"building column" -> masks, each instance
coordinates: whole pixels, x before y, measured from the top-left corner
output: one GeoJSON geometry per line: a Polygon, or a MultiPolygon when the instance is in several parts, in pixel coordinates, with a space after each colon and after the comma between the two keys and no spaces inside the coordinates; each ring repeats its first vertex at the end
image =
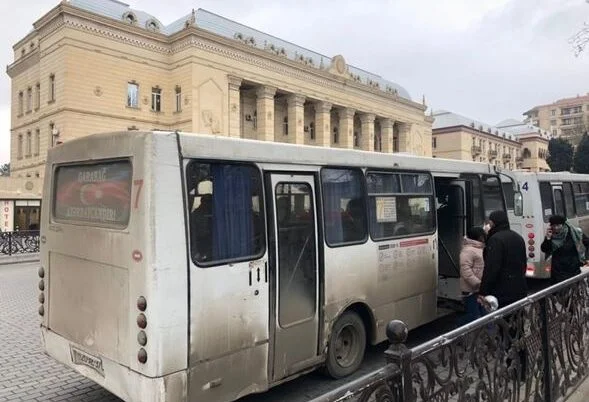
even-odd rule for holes
{"type": "Polygon", "coordinates": [[[330,103],[321,101],[315,104],[315,119],[316,141],[317,145],[325,147],[330,147],[331,139],[331,112],[332,104],[330,103]]]}
{"type": "Polygon", "coordinates": [[[366,113],[360,115],[361,125],[361,136],[359,145],[362,150],[369,151],[374,151],[375,118],[375,114],[366,113]]]}
{"type": "Polygon", "coordinates": [[[305,97],[297,94],[290,94],[287,99],[287,103],[288,113],[287,111],[289,125],[288,126],[288,142],[296,144],[304,144],[304,107],[305,97]]]}
{"type": "Polygon", "coordinates": [[[388,118],[384,118],[380,120],[381,130],[382,152],[385,153],[393,153],[393,121],[388,118]]]}
{"type": "Polygon", "coordinates": [[[353,139],[354,139],[353,132],[354,134],[354,120],[355,110],[350,108],[343,108],[339,110],[339,143],[341,148],[346,148],[353,149],[354,147],[353,139]]]}
{"type": "Polygon", "coordinates": [[[410,153],[411,151],[411,134],[410,136],[412,124],[410,123],[399,123],[399,152],[403,152],[410,153]]]}
{"type": "Polygon", "coordinates": [[[256,131],[257,129],[257,139],[267,141],[274,141],[274,97],[276,92],[276,88],[267,86],[262,86],[257,88],[256,92],[257,98],[256,102],[257,114],[256,131]]]}
{"type": "Polygon", "coordinates": [[[240,95],[240,88],[242,81],[241,79],[233,76],[228,76],[229,96],[229,137],[240,138],[241,136],[241,110],[240,106],[241,102],[240,95]]]}

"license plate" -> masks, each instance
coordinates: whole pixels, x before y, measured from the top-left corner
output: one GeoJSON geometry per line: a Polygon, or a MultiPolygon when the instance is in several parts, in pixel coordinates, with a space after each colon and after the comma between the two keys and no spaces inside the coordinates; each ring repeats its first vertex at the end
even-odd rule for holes
{"type": "Polygon", "coordinates": [[[71,358],[73,363],[77,365],[84,365],[96,371],[102,376],[104,376],[104,371],[102,361],[100,358],[91,355],[71,345],[70,346],[71,358]]]}

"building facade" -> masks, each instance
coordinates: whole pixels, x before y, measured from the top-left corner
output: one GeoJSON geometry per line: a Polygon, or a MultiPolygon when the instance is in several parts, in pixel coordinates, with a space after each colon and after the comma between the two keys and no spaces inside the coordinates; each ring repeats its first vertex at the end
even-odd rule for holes
{"type": "Polygon", "coordinates": [[[14,61],[7,70],[12,82],[11,147],[11,170],[13,176],[27,178],[43,177],[47,149],[66,141],[93,133],[117,130],[177,130],[326,147],[351,148],[380,152],[403,152],[431,156],[431,118],[425,115],[425,102],[414,102],[404,87],[347,64],[342,56],[327,57],[205,11],[197,10],[166,26],[155,17],[115,0],[71,0],[62,2],[33,24],[33,31],[14,45],[14,61]]]}
{"type": "Polygon", "coordinates": [[[507,170],[545,171],[550,169],[546,163],[548,140],[545,135],[521,129],[520,125],[527,126],[526,124],[519,122],[512,123],[507,127],[494,126],[447,111],[442,110],[431,113],[434,119],[432,135],[432,142],[433,156],[436,157],[489,163],[507,170]]]}
{"type": "Polygon", "coordinates": [[[549,131],[552,136],[568,138],[573,144],[577,144],[583,134],[589,130],[589,92],[587,95],[561,99],[551,104],[542,105],[536,106],[524,113],[526,123],[532,124],[544,130],[549,131]]]}

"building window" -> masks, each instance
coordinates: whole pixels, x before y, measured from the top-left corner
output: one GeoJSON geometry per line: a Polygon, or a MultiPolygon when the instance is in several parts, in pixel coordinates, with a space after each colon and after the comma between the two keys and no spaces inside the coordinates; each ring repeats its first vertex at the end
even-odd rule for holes
{"type": "MultiPolygon", "coordinates": [[[[432,148],[435,149],[437,148],[437,139],[438,138],[434,137],[432,139],[432,148]]],[[[474,137],[473,139],[473,145],[474,143],[474,137]]]]}
{"type": "Polygon", "coordinates": [[[35,89],[35,110],[38,110],[40,107],[40,83],[37,83],[35,89]]]}
{"type": "Polygon", "coordinates": [[[337,126],[333,128],[333,143],[336,144],[338,143],[339,139],[339,131],[337,126]]]}
{"type": "Polygon", "coordinates": [[[19,92],[18,107],[18,114],[21,115],[23,114],[24,110],[24,95],[22,91],[19,92]]]}
{"type": "Polygon", "coordinates": [[[40,154],[40,138],[41,138],[40,134],[40,130],[41,129],[37,128],[35,134],[35,151],[34,155],[37,156],[40,154]]]}
{"type": "Polygon", "coordinates": [[[53,134],[54,129],[55,127],[54,123],[50,123],[49,126],[49,133],[51,146],[52,148],[55,144],[55,138],[53,134]]]}
{"type": "Polygon", "coordinates": [[[551,120],[550,122],[551,126],[556,126],[557,122],[556,120],[551,120]]]}
{"type": "Polygon", "coordinates": [[[284,117],[283,120],[283,125],[282,123],[283,129],[283,135],[288,136],[288,117],[284,117]]]}
{"type": "Polygon", "coordinates": [[[359,147],[359,136],[358,132],[354,132],[353,139],[354,148],[355,147],[359,147]]]}
{"type": "Polygon", "coordinates": [[[552,135],[555,136],[557,136],[557,130],[555,129],[552,130],[552,135]]]}
{"type": "Polygon", "coordinates": [[[23,157],[23,135],[21,134],[18,135],[17,150],[17,157],[18,159],[22,159],[23,157]]]}
{"type": "Polygon", "coordinates": [[[556,110],[554,109],[551,110],[551,115],[554,116],[556,115],[556,110]]]}
{"type": "Polygon", "coordinates": [[[128,82],[127,99],[127,106],[133,108],[138,108],[139,106],[138,102],[139,102],[138,94],[139,88],[138,84],[131,82],[129,84],[128,82]]]}
{"type": "Polygon", "coordinates": [[[49,77],[49,102],[51,102],[55,101],[55,75],[53,74],[52,73],[49,77]]]}
{"type": "Polygon", "coordinates": [[[151,106],[151,110],[155,112],[160,112],[161,110],[161,89],[158,87],[154,87],[153,89],[152,87],[151,106]]]}
{"type": "Polygon", "coordinates": [[[311,122],[309,125],[309,132],[310,138],[311,140],[315,140],[315,129],[314,122],[311,122]]]}
{"type": "Polygon", "coordinates": [[[27,98],[26,102],[27,108],[27,112],[31,112],[32,110],[32,104],[33,96],[32,89],[30,86],[27,90],[27,98]]]}
{"type": "Polygon", "coordinates": [[[26,153],[25,157],[30,157],[32,152],[32,135],[31,131],[29,131],[27,132],[26,145],[26,153]]]}
{"type": "Polygon", "coordinates": [[[256,130],[257,130],[257,110],[255,110],[253,114],[253,119],[252,117],[253,123],[253,129],[256,130]]]}
{"type": "Polygon", "coordinates": [[[181,87],[176,85],[175,92],[176,112],[181,112],[182,108],[182,96],[181,87]]]}

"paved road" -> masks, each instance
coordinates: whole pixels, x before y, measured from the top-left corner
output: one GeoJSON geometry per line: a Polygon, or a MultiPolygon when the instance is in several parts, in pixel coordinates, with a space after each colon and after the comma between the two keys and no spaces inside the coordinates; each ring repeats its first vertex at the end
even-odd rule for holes
{"type": "MultiPolygon", "coordinates": [[[[0,265],[0,402],[13,401],[118,401],[120,400],[97,385],[51,359],[42,352],[39,333],[37,275],[38,263],[25,263],[16,265],[0,265]]],[[[312,373],[273,389],[263,394],[242,398],[239,402],[251,402],[255,401],[268,402],[273,401],[296,402],[308,400],[343,384],[347,379],[336,381],[331,380],[318,373],[312,373]]],[[[409,342],[410,346],[423,342],[451,329],[454,325],[455,317],[449,316],[411,332],[409,342]]],[[[368,349],[366,361],[356,376],[362,375],[382,366],[386,344],[368,349]]]]}

